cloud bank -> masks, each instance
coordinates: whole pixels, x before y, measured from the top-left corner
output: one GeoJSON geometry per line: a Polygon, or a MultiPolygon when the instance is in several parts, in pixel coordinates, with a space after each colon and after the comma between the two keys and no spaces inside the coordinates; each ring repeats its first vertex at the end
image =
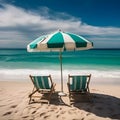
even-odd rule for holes
{"type": "Polygon", "coordinates": [[[38,10],[26,10],[22,8],[11,5],[6,4],[2,4],[0,8],[0,39],[1,43],[0,48],[3,47],[14,47],[25,48],[27,44],[33,40],[40,35],[48,33],[55,31],[59,29],[62,29],[63,31],[67,31],[75,33],[81,35],[86,36],[87,38],[95,43],[95,47],[107,47],[108,46],[108,42],[111,47],[120,47],[120,28],[112,27],[103,27],[88,25],[89,24],[83,22],[80,18],[77,18],[66,13],[62,13],[53,11],[46,7],[43,7],[38,10]]]}

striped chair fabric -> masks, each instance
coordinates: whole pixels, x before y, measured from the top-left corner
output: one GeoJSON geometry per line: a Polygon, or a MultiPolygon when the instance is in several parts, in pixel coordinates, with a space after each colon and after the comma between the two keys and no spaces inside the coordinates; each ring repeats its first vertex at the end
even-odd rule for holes
{"type": "Polygon", "coordinates": [[[71,76],[71,80],[72,78],[70,85],[70,91],[82,91],[86,90],[86,86],[87,88],[86,84],[87,80],[87,76],[71,76]]]}
{"type": "Polygon", "coordinates": [[[51,88],[50,83],[48,77],[49,76],[33,76],[33,78],[34,82],[33,80],[35,86],[37,87],[35,88],[42,89],[50,89],[51,88]]]}
{"type": "Polygon", "coordinates": [[[44,101],[45,103],[47,101],[49,105],[51,98],[52,94],[55,93],[55,85],[56,85],[52,80],[52,79],[51,75],[45,76],[35,76],[29,75],[30,78],[34,86],[32,91],[29,95],[30,100],[29,101],[29,105],[31,102],[35,102],[35,99],[34,98],[38,97],[41,103],[42,102],[44,101]],[[39,93],[42,95],[37,94],[35,93],[39,93]]]}

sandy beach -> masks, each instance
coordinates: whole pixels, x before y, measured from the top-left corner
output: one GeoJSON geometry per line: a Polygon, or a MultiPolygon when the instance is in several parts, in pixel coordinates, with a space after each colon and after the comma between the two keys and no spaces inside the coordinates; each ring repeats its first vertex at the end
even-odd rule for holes
{"type": "MultiPolygon", "coordinates": [[[[60,101],[60,99],[57,94],[52,96],[51,102],[49,106],[47,103],[40,103],[28,104],[29,99],[28,96],[31,93],[33,86],[31,82],[17,82],[13,82],[1,81],[0,84],[0,120],[51,120],[55,119],[60,120],[103,120],[120,119],[120,89],[119,85],[106,85],[108,84],[102,85],[90,85],[90,89],[92,97],[92,102],[85,100],[80,99],[80,101],[76,102],[71,106],[69,104],[69,100],[68,96],[62,97],[60,101]]],[[[58,83],[56,86],[56,93],[60,90],[60,86],[58,83]]],[[[68,94],[67,86],[64,85],[64,92],[68,94]]]]}

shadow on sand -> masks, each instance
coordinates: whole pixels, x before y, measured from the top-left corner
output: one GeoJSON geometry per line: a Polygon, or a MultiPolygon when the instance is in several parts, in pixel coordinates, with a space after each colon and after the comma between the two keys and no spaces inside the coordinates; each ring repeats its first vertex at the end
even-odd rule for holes
{"type": "MultiPolygon", "coordinates": [[[[81,95],[76,96],[74,97],[74,101],[72,105],[72,106],[71,106],[70,106],[68,101],[66,102],[64,102],[63,98],[58,96],[58,93],[56,93],[52,96],[51,100],[50,105],[62,106],[66,106],[71,108],[73,106],[74,107],[79,108],[77,109],[83,110],[89,113],[86,115],[88,116],[92,114],[93,114],[99,117],[108,118],[120,120],[120,98],[119,98],[112,96],[104,94],[92,93],[91,92],[91,96],[92,102],[89,101],[87,96],[81,95]]],[[[66,96],[65,99],[67,98],[69,100],[68,96],[66,96]]],[[[35,102],[38,103],[40,102],[35,102]]]]}
{"type": "MultiPolygon", "coordinates": [[[[120,119],[120,98],[115,97],[113,96],[102,94],[95,93],[91,93],[92,97],[92,102],[75,102],[74,101],[73,106],[79,108],[77,109],[83,110],[89,112],[88,116],[89,115],[92,113],[96,115],[97,116],[107,118],[116,119],[120,119]]],[[[74,100],[76,100],[75,97],[74,100]]]]}

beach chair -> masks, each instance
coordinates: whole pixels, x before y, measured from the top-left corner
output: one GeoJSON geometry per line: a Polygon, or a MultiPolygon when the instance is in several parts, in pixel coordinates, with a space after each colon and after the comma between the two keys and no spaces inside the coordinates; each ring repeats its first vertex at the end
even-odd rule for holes
{"type": "Polygon", "coordinates": [[[29,101],[30,104],[32,100],[34,103],[34,99],[32,99],[36,97],[39,98],[40,102],[47,102],[49,104],[51,99],[51,95],[55,92],[55,84],[53,83],[51,75],[47,76],[33,76],[31,75],[29,76],[34,86],[34,87],[31,94],[29,96],[30,100],[29,101]],[[35,94],[37,94],[37,96],[32,96],[35,94]],[[41,94],[38,94],[39,93],[41,94]]]}
{"type": "Polygon", "coordinates": [[[89,85],[91,77],[91,73],[90,75],[70,75],[69,73],[68,78],[68,84],[67,82],[69,94],[70,105],[71,103],[73,99],[72,99],[74,95],[79,94],[87,94],[89,99],[90,99],[90,94],[89,85]]]}

